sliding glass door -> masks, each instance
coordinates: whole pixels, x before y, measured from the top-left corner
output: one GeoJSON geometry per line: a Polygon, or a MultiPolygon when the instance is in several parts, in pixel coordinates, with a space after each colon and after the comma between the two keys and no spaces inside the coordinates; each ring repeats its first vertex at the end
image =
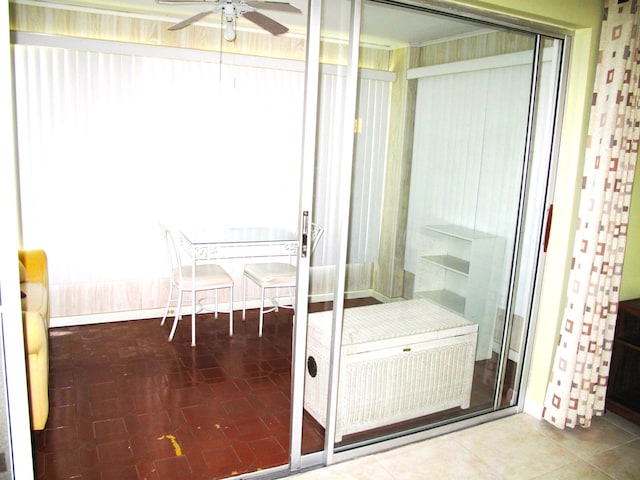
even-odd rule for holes
{"type": "MultiPolygon", "coordinates": [[[[161,45],[143,45],[135,35],[149,27],[139,20],[132,29],[122,15],[105,15],[96,39],[82,39],[89,13],[70,13],[67,36],[16,32],[13,61],[19,149],[21,230],[24,246],[36,245],[50,252],[51,299],[57,318],[144,312],[149,315],[166,304],[156,223],[164,219],[183,228],[204,224],[284,227],[299,234],[295,320],[283,314],[270,326],[275,348],[238,320],[228,350],[201,347],[192,364],[209,364],[212,378],[193,375],[191,380],[216,385],[230,408],[244,404],[246,435],[216,419],[207,434],[234,432],[260,445],[229,456],[230,472],[286,470],[288,442],[291,471],[378,449],[381,441],[407,442],[477,421],[480,415],[512,413],[521,401],[521,387],[549,203],[562,40],[480,19],[425,8],[429,1],[292,0],[308,18],[306,29],[290,16],[291,33],[271,38],[242,29],[236,45],[217,35],[188,34],[188,38],[159,36],[161,45]],[[293,325],[292,386],[289,398],[289,329],[293,325]],[[223,358],[234,367],[223,385],[219,375],[223,358]],[[282,390],[271,396],[258,392],[271,383],[282,390]],[[276,433],[276,441],[250,437],[256,433],[276,433]],[[120,41],[109,42],[108,25],[114,25],[120,41]],[[243,369],[255,383],[234,378],[243,369]]],[[[245,258],[224,260],[235,281],[240,299],[245,258]]],[[[34,6],[15,5],[14,17],[35,18],[34,6]]],[[[64,16],[47,13],[54,23],[64,16]]]]}
{"type": "Polygon", "coordinates": [[[543,254],[544,222],[548,213],[549,184],[563,42],[528,31],[519,31],[393,2],[336,0],[323,2],[313,195],[313,220],[326,229],[310,260],[308,292],[298,291],[309,309],[303,327],[305,339],[302,453],[324,452],[322,462],[331,463],[336,455],[345,457],[382,440],[405,442],[477,420],[478,416],[495,412],[514,413],[519,403],[539,262],[543,254]]]}

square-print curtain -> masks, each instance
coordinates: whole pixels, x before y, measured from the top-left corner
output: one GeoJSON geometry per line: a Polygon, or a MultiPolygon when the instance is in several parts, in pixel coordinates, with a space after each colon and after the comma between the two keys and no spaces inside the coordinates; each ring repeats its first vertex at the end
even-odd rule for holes
{"type": "Polygon", "coordinates": [[[593,415],[603,415],[619,296],[619,290],[626,240],[632,187],[640,134],[639,88],[640,76],[640,42],[638,36],[638,0],[605,0],[601,38],[579,210],[579,216],[562,329],[554,363],[553,376],[548,386],[543,417],[559,428],[581,426],[589,428],[593,415]]]}

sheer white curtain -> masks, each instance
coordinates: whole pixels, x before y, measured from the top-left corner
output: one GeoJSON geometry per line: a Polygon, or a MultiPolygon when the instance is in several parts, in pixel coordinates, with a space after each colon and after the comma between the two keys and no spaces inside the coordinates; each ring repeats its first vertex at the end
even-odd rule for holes
{"type": "MultiPolygon", "coordinates": [[[[88,292],[95,292],[95,284],[135,279],[155,279],[164,276],[162,247],[157,231],[158,220],[177,225],[203,224],[226,225],[280,225],[295,230],[297,225],[303,72],[284,69],[225,65],[224,63],[129,55],[78,49],[15,45],[15,59],[20,185],[24,247],[43,248],[49,252],[53,315],[92,313],[68,305],[69,297],[55,296],[56,286],[72,284],[94,285],[88,292]]],[[[97,309],[125,308],[102,305],[97,309]]]]}

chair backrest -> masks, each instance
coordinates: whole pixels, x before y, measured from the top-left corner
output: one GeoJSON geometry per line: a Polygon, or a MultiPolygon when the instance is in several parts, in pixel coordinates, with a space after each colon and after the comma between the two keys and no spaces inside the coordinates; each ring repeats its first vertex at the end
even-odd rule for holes
{"type": "Polygon", "coordinates": [[[181,258],[176,245],[174,237],[171,231],[163,225],[160,225],[161,232],[165,241],[167,259],[167,263],[170,273],[172,282],[173,281],[175,285],[181,283],[182,279],[182,267],[181,258]]]}
{"type": "Polygon", "coordinates": [[[311,223],[311,253],[313,253],[320,239],[324,232],[324,228],[319,225],[315,223],[311,223]]]}

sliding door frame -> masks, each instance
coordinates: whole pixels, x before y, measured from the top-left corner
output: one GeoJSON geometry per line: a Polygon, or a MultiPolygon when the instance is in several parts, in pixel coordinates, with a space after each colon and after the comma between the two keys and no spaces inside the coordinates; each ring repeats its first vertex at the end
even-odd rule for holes
{"type": "MultiPolygon", "coordinates": [[[[339,257],[336,269],[329,365],[329,382],[324,451],[301,456],[301,441],[304,386],[309,283],[309,261],[299,264],[297,309],[295,326],[292,398],[291,470],[335,463],[423,440],[522,412],[524,408],[526,391],[520,388],[516,405],[483,413],[479,412],[450,421],[433,424],[431,428],[405,432],[402,436],[380,437],[376,442],[350,445],[336,449],[335,440],[342,329],[348,238],[350,182],[343,181],[340,196],[340,229],[333,238],[339,243],[339,257]]],[[[553,134],[549,156],[549,169],[542,227],[547,221],[557,167],[561,121],[565,99],[571,32],[524,20],[489,14],[465,7],[460,8],[443,1],[430,2],[370,0],[374,2],[419,9],[436,14],[479,21],[490,25],[537,36],[535,62],[541,61],[541,38],[545,36],[563,42],[561,67],[557,77],[558,82],[553,134]]],[[[307,56],[303,173],[301,192],[301,213],[310,212],[313,198],[313,178],[312,173],[316,140],[309,127],[317,125],[312,113],[317,114],[318,87],[317,76],[319,60],[314,49],[318,47],[321,10],[320,0],[310,0],[309,37],[312,53],[307,56]]],[[[356,110],[358,71],[358,56],[362,0],[354,0],[351,6],[351,24],[348,47],[348,64],[345,70],[346,79],[345,106],[343,113],[344,137],[341,153],[341,179],[351,179],[354,141],[353,126],[356,110]]],[[[530,366],[531,334],[537,309],[545,253],[541,247],[538,252],[536,275],[527,322],[521,371],[520,385],[525,385],[530,366]]],[[[498,374],[500,383],[504,380],[506,356],[504,342],[510,335],[511,322],[507,323],[503,339],[503,351],[498,374]]],[[[532,123],[528,126],[523,179],[527,177],[533,129],[532,123]]],[[[537,65],[533,73],[531,95],[535,99],[538,89],[537,65]]],[[[512,277],[517,273],[518,247],[514,254],[512,277]]],[[[535,104],[530,106],[530,123],[535,115],[535,104]]],[[[527,188],[523,188],[520,200],[522,209],[527,188]]],[[[522,240],[519,233],[515,239],[518,244],[522,240]]],[[[510,293],[514,288],[511,281],[510,293]]],[[[522,222],[520,213],[518,225],[522,222]]]]}
{"type": "MultiPolygon", "coordinates": [[[[307,23],[307,44],[305,64],[305,75],[302,158],[300,185],[300,206],[298,232],[300,245],[311,237],[307,234],[313,214],[314,180],[320,70],[320,40],[322,0],[309,0],[309,11],[307,23]]],[[[303,463],[302,448],[302,439],[304,396],[304,387],[306,368],[306,341],[310,271],[310,255],[303,254],[302,249],[298,249],[295,320],[293,328],[292,351],[291,422],[289,467],[292,472],[311,466],[321,464],[322,460],[318,455],[307,456],[303,463]]]]}

